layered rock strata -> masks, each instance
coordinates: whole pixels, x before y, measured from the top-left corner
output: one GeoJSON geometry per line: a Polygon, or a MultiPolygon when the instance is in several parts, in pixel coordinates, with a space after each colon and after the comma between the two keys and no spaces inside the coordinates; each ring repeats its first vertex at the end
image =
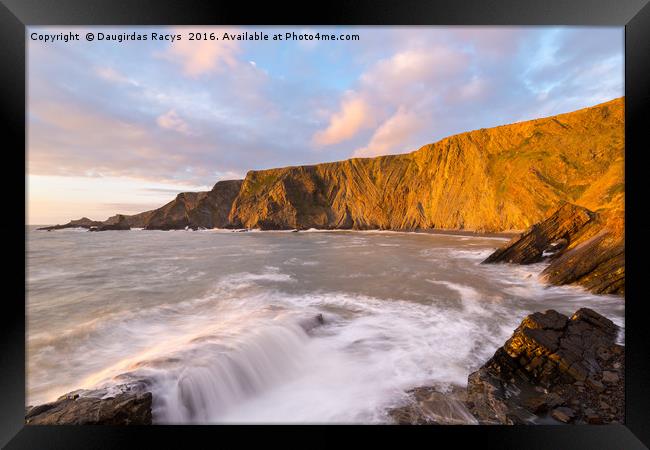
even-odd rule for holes
{"type": "Polygon", "coordinates": [[[624,135],[623,98],[596,106],[556,116],[453,135],[409,153],[369,158],[358,158],[337,162],[254,171],[249,172],[245,179],[218,182],[210,192],[182,193],[173,201],[161,208],[127,217],[131,227],[166,229],[229,227],[272,229],[297,229],[310,228],[415,230],[420,229],[459,229],[483,232],[522,230],[542,220],[564,200],[597,211],[621,202],[624,189],[623,177],[624,135]]]}
{"type": "Polygon", "coordinates": [[[112,393],[106,390],[80,390],[66,394],[53,402],[27,408],[25,419],[25,423],[30,425],[152,425],[152,393],[146,391],[142,385],[116,386],[117,393],[112,393]]]}
{"type": "Polygon", "coordinates": [[[456,423],[505,424],[561,424],[566,423],[585,424],[624,423],[624,347],[615,343],[619,328],[606,318],[590,309],[582,308],[569,318],[553,310],[528,315],[504,345],[480,368],[469,375],[467,388],[455,387],[451,393],[438,391],[435,387],[420,387],[409,391],[410,397],[406,405],[387,411],[392,420],[399,424],[452,424],[456,423]]]}
{"type": "Polygon", "coordinates": [[[550,263],[541,274],[542,279],[557,285],[576,283],[595,293],[624,295],[625,289],[625,253],[624,230],[616,214],[608,213],[597,213],[576,205],[565,203],[547,219],[534,225],[521,235],[514,238],[490,255],[483,263],[494,263],[503,262],[521,264],[535,263],[548,259],[550,263]]]}
{"type": "Polygon", "coordinates": [[[467,404],[471,412],[483,424],[506,424],[529,423],[537,417],[548,418],[567,423],[622,423],[624,411],[624,347],[616,343],[618,327],[605,317],[587,308],[582,308],[569,318],[552,310],[527,316],[506,343],[477,371],[468,376],[467,404]]]}

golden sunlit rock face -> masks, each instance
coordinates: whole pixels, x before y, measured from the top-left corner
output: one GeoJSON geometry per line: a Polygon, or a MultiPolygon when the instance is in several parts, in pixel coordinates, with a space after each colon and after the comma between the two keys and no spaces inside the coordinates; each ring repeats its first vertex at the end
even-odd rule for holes
{"type": "Polygon", "coordinates": [[[102,223],[83,219],[47,229],[81,226],[101,229],[127,229],[132,226],[153,229],[210,228],[309,229],[378,229],[401,230],[446,229],[486,232],[527,230],[488,258],[487,262],[535,263],[550,258],[551,263],[541,275],[552,284],[579,284],[596,293],[624,294],[625,275],[624,250],[624,99],[620,98],[592,107],[551,117],[463,133],[423,147],[411,153],[370,158],[356,158],[339,162],[252,171],[242,180],[219,181],[210,192],[182,193],[164,207],[131,216],[115,216],[102,223]]]}
{"type": "Polygon", "coordinates": [[[430,229],[463,229],[483,232],[525,229],[544,219],[566,201],[612,217],[613,224],[622,217],[624,192],[624,99],[620,98],[600,105],[561,115],[487,129],[481,129],[449,137],[408,154],[353,159],[337,162],[248,172],[228,217],[232,225],[250,228],[275,229],[300,228],[388,229],[399,230],[430,229]]]}

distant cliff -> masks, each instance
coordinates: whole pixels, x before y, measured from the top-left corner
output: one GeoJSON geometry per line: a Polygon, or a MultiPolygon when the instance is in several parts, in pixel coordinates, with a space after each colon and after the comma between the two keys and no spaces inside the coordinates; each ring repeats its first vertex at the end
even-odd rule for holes
{"type": "Polygon", "coordinates": [[[98,231],[137,228],[156,230],[215,228],[223,228],[229,226],[229,214],[233,203],[241,188],[242,180],[229,180],[217,182],[211,191],[199,192],[186,192],[178,194],[175,199],[159,208],[133,215],[117,214],[102,222],[91,220],[85,217],[77,220],[73,220],[66,224],[43,227],[42,230],[52,230],[79,227],[98,231]]]}
{"type": "MultiPolygon", "coordinates": [[[[425,146],[411,153],[370,158],[357,158],[336,162],[247,172],[245,180],[219,181],[210,192],[182,193],[161,208],[125,217],[130,226],[157,229],[232,227],[271,229],[315,228],[336,229],[462,229],[480,232],[522,230],[544,219],[564,200],[593,210],[622,210],[624,191],[624,100],[620,98],[596,106],[556,116],[458,134],[425,146]]],[[[58,227],[74,226],[75,221],[58,227]]]]}
{"type": "Polygon", "coordinates": [[[624,192],[623,162],[624,148],[623,99],[618,99],[593,107],[552,117],[464,133],[446,138],[408,154],[354,159],[338,162],[248,172],[229,215],[232,226],[267,229],[305,228],[332,228],[408,230],[437,228],[482,231],[522,230],[543,219],[564,200],[595,210],[617,207],[624,192]]]}
{"type": "Polygon", "coordinates": [[[223,228],[229,225],[228,217],[232,205],[241,188],[242,180],[231,180],[217,182],[211,191],[205,192],[187,192],[178,194],[175,199],[162,207],[157,209],[126,217],[131,227],[162,230],[192,228],[223,228]]]}

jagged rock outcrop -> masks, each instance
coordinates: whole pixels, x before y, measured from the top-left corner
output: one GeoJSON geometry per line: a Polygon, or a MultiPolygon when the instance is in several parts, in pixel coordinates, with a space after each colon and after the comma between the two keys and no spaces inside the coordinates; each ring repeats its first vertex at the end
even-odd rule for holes
{"type": "Polygon", "coordinates": [[[194,229],[203,228],[223,228],[229,226],[228,216],[233,203],[240,190],[242,180],[229,180],[216,183],[212,190],[207,192],[186,192],[180,194],[172,201],[158,209],[130,217],[132,223],[146,229],[156,229],[161,230],[190,228],[194,229]]]}
{"type": "Polygon", "coordinates": [[[522,264],[528,264],[540,262],[546,257],[553,255],[566,249],[572,240],[586,227],[592,224],[596,217],[595,213],[585,208],[569,203],[565,203],[549,217],[541,222],[532,226],[522,234],[512,239],[485,259],[482,263],[504,262],[522,264]]]}
{"type": "Polygon", "coordinates": [[[565,284],[579,284],[594,293],[625,295],[625,242],[623,237],[612,231],[603,229],[594,236],[578,243],[572,248],[557,257],[542,273],[542,279],[552,284],[560,285],[565,284]]]}
{"type": "Polygon", "coordinates": [[[230,222],[239,227],[270,229],[333,228],[409,230],[438,228],[483,231],[522,230],[543,219],[563,201],[575,203],[593,210],[609,208],[623,190],[623,157],[624,153],[623,100],[619,99],[593,107],[552,117],[464,133],[446,138],[408,154],[353,159],[337,162],[248,172],[230,214],[230,222]]]}
{"type": "Polygon", "coordinates": [[[72,221],[67,224],[40,228],[38,230],[48,230],[81,227],[90,229],[91,231],[126,230],[133,228],[141,228],[157,230],[212,228],[224,228],[229,226],[228,216],[233,203],[240,190],[242,180],[227,180],[216,183],[211,191],[203,192],[187,192],[178,194],[176,198],[160,208],[133,215],[126,215],[118,214],[103,221],[93,221],[87,218],[72,221]]]}
{"type": "Polygon", "coordinates": [[[131,228],[130,223],[126,216],[120,214],[111,217],[103,222],[98,226],[91,226],[88,231],[98,231],[121,230],[130,230],[131,228]]]}
{"type": "Polygon", "coordinates": [[[597,213],[576,205],[566,203],[545,220],[534,225],[521,235],[514,238],[489,256],[483,263],[495,263],[502,262],[522,264],[536,263],[548,258],[551,262],[541,275],[543,279],[553,284],[578,284],[595,293],[624,295],[625,279],[625,254],[623,221],[618,211],[597,213]]]}
{"type": "Polygon", "coordinates": [[[152,394],[143,390],[142,386],[121,386],[122,391],[112,395],[105,390],[79,390],[62,396],[53,402],[27,408],[25,419],[25,423],[29,425],[152,425],[152,394]]]}
{"type": "Polygon", "coordinates": [[[481,424],[506,424],[529,423],[540,418],[567,423],[622,423],[624,411],[624,347],[616,344],[618,327],[608,319],[588,308],[582,308],[569,318],[553,310],[528,315],[506,343],[477,371],[468,376],[467,406],[481,424]]]}
{"type": "Polygon", "coordinates": [[[533,313],[525,318],[511,336],[482,367],[469,375],[467,387],[455,386],[442,392],[434,386],[423,386],[407,391],[408,400],[404,405],[387,410],[390,420],[398,424],[478,424],[624,423],[624,347],[615,343],[619,328],[608,319],[588,308],[581,308],[569,318],[553,310],[533,313]]]}

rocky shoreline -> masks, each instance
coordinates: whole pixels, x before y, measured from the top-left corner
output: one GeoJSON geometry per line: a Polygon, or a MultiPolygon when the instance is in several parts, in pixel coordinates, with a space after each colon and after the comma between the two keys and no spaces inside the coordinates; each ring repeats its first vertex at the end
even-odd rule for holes
{"type": "MultiPolygon", "coordinates": [[[[40,229],[49,231],[79,227],[94,231],[141,229],[156,230],[228,228],[234,230],[384,230],[467,235],[503,236],[503,230],[526,229],[489,256],[483,263],[529,264],[549,261],[540,277],[554,285],[576,284],[596,294],[625,295],[624,178],[624,155],[623,98],[572,113],[454,135],[410,153],[248,172],[243,180],[220,181],[208,192],[184,192],[160,208],[133,215],[115,215],[102,222],[85,218],[40,229]]],[[[467,387],[441,393],[435,386],[422,386],[410,391],[411,404],[392,409],[390,414],[396,423],[461,423],[504,424],[533,423],[622,423],[624,347],[616,344],[617,326],[592,310],[582,308],[569,318],[552,310],[527,316],[510,338],[483,367],[469,375],[467,387]]],[[[105,392],[81,391],[61,397],[55,402],[28,409],[27,423],[115,423],[151,423],[151,392],[126,389],[115,395],[105,392]]]]}
{"type": "MultiPolygon", "coordinates": [[[[449,390],[444,391],[435,386],[422,386],[408,391],[409,399],[407,404],[387,410],[392,423],[400,424],[454,425],[459,424],[591,424],[624,423],[624,347],[616,343],[619,328],[608,319],[588,308],[581,308],[569,318],[553,310],[537,312],[526,317],[512,335],[483,366],[469,375],[466,387],[456,386],[449,390]]],[[[78,424],[111,425],[152,425],[152,394],[146,381],[140,380],[108,389],[78,390],[59,397],[55,402],[26,408],[25,423],[31,425],[78,424]]],[[[302,321],[301,325],[307,332],[324,323],[322,314],[302,321]]]]}
{"type": "Polygon", "coordinates": [[[450,393],[442,393],[434,387],[425,386],[410,390],[409,404],[389,410],[390,417],[398,424],[437,424],[472,423],[472,419],[479,424],[591,424],[624,423],[624,346],[616,344],[618,327],[606,318],[588,308],[582,308],[569,318],[553,310],[527,316],[506,343],[478,370],[469,375],[467,388],[458,387],[450,393]]]}
{"type": "Polygon", "coordinates": [[[625,295],[625,242],[622,221],[617,215],[604,215],[570,203],[565,203],[544,221],[534,225],[519,236],[514,238],[485,259],[483,264],[498,263],[531,264],[547,260],[551,262],[541,274],[542,279],[554,285],[577,284],[596,294],[610,294],[625,295]]]}
{"type": "Polygon", "coordinates": [[[134,383],[116,386],[110,391],[106,389],[88,390],[77,390],[59,397],[56,401],[26,408],[25,423],[29,425],[152,425],[152,393],[147,391],[146,383],[134,383]]]}

